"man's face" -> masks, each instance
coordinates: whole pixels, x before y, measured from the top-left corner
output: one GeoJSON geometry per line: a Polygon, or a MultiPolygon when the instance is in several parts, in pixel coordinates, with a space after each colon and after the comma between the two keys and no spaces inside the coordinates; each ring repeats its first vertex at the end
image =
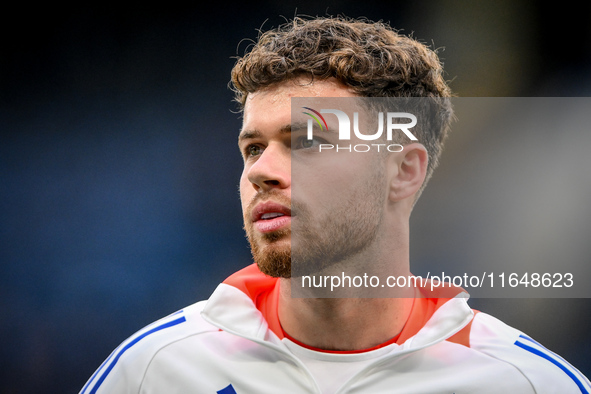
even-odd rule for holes
{"type": "Polygon", "coordinates": [[[250,94],[245,104],[243,125],[238,142],[244,159],[244,169],[240,182],[240,191],[245,227],[255,261],[263,272],[271,276],[289,278],[293,270],[296,275],[318,272],[363,250],[377,238],[385,203],[386,189],[383,161],[372,154],[328,153],[311,153],[298,135],[305,136],[305,131],[291,130],[291,97],[356,97],[347,88],[332,81],[318,81],[312,84],[298,84],[287,82],[250,94]],[[296,193],[292,194],[292,173],[296,183],[296,193]]]}

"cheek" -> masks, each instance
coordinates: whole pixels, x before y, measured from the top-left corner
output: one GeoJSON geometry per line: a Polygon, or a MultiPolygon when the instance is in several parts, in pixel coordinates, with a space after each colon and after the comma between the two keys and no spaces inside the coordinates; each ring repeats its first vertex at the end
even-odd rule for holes
{"type": "Polygon", "coordinates": [[[248,203],[251,199],[254,192],[254,189],[251,184],[248,180],[246,172],[244,170],[240,178],[239,188],[241,204],[244,211],[248,203]]]}

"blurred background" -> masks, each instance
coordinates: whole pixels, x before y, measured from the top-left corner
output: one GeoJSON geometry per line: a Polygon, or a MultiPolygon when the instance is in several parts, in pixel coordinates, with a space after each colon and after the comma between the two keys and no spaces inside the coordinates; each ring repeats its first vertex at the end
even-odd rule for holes
{"type": "MultiPolygon", "coordinates": [[[[0,393],[76,393],[105,358],[124,339],[150,322],[208,296],[221,280],[252,261],[243,232],[237,188],[242,162],[235,142],[241,122],[227,84],[235,56],[242,55],[259,30],[274,27],[295,15],[342,15],[388,21],[391,25],[439,49],[453,90],[461,97],[579,97],[582,104],[591,93],[591,2],[487,1],[354,1],[298,2],[288,0],[190,5],[133,3],[110,5],[17,5],[2,14],[0,67],[0,393]]],[[[441,165],[419,203],[412,221],[412,263],[420,274],[426,267],[475,261],[555,259],[557,265],[572,258],[584,264],[591,262],[589,187],[589,131],[560,138],[561,123],[554,124],[552,131],[519,133],[488,132],[482,128],[463,127],[451,134],[441,165]]],[[[489,312],[545,344],[590,376],[591,299],[493,299],[472,299],[473,307],[489,312]]]]}

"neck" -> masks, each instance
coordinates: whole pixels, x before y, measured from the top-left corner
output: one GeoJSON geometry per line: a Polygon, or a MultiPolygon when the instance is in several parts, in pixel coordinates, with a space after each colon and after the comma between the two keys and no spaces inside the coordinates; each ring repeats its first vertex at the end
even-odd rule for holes
{"type": "MultiPolygon", "coordinates": [[[[301,287],[297,281],[303,278],[280,279],[279,317],[283,330],[291,337],[309,346],[326,350],[338,350],[347,351],[368,349],[386,342],[399,334],[407,321],[413,304],[414,288],[390,289],[379,287],[379,291],[400,290],[396,293],[362,293],[373,289],[364,289],[356,294],[360,296],[352,299],[350,293],[339,293],[348,298],[335,298],[334,292],[325,299],[325,293],[307,293],[311,298],[295,297],[302,294],[301,287]],[[292,297],[292,285],[294,292],[292,297]]],[[[404,234],[398,238],[389,238],[390,246],[382,245],[377,249],[388,253],[361,256],[365,262],[372,261],[372,267],[379,266],[390,268],[381,268],[373,272],[380,276],[380,283],[385,283],[388,275],[410,275],[408,242],[404,234]]],[[[340,273],[342,268],[350,276],[361,274],[358,269],[352,268],[348,271],[341,266],[335,272],[340,273]]],[[[362,264],[352,261],[350,267],[362,267],[369,268],[368,264],[362,264]]]]}
{"type": "Polygon", "coordinates": [[[386,342],[399,334],[408,318],[413,302],[413,298],[291,298],[291,279],[282,279],[280,285],[279,318],[285,332],[293,338],[309,346],[326,350],[336,350],[347,351],[368,349],[386,342]]]}

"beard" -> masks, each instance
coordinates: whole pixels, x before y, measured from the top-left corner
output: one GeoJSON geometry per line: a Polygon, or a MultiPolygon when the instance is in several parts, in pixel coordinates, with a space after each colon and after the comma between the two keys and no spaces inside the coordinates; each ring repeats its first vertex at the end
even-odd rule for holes
{"type": "Polygon", "coordinates": [[[370,178],[353,190],[351,194],[344,198],[332,209],[324,209],[313,214],[304,206],[300,206],[295,202],[292,211],[296,213],[297,220],[292,223],[292,277],[300,277],[306,275],[316,275],[320,273],[329,275],[336,274],[328,271],[332,268],[342,270],[344,264],[366,250],[378,237],[382,222],[383,209],[385,202],[383,172],[379,171],[370,178]]]}
{"type": "Polygon", "coordinates": [[[291,201],[277,190],[273,189],[268,192],[262,192],[256,195],[254,199],[249,203],[244,213],[244,229],[251,248],[252,256],[260,271],[269,276],[277,278],[289,278],[291,275],[291,247],[290,242],[291,228],[283,229],[269,233],[260,234],[254,230],[254,226],[250,218],[252,211],[257,204],[262,201],[272,200],[287,207],[291,207],[291,201]]]}
{"type": "Polygon", "coordinates": [[[308,206],[289,199],[275,189],[257,195],[249,204],[244,216],[245,229],[253,257],[260,271],[267,275],[278,278],[287,278],[318,274],[354,257],[368,248],[378,235],[381,224],[386,195],[385,190],[385,179],[383,163],[379,163],[374,169],[372,175],[358,185],[343,201],[333,202],[333,207],[312,213],[308,206]],[[255,232],[250,216],[252,210],[257,203],[266,200],[272,200],[291,208],[292,214],[291,228],[263,234],[255,232]]]}

